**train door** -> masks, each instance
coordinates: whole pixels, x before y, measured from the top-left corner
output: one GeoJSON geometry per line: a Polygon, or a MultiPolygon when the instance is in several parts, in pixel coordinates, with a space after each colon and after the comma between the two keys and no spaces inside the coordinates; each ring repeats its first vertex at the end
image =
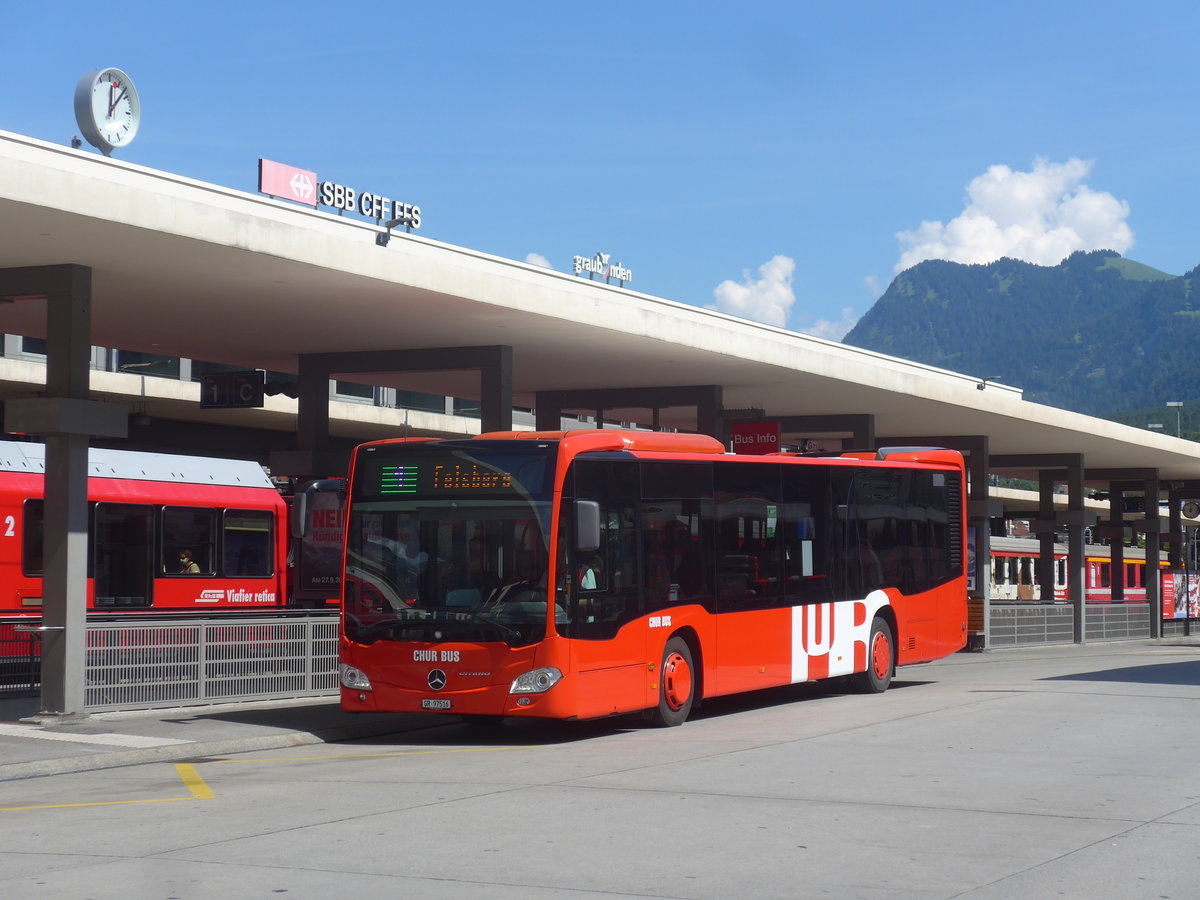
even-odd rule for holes
{"type": "Polygon", "coordinates": [[[141,608],[153,606],[152,573],[153,563],[153,508],[147,505],[99,502],[94,506],[93,544],[94,604],[96,608],[141,608]]]}

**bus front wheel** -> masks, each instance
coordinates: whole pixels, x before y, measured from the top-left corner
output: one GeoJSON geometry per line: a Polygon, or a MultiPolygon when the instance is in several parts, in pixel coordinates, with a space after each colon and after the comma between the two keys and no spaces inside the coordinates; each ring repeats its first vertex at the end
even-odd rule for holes
{"type": "Polygon", "coordinates": [[[855,675],[855,685],[862,693],[880,693],[886,691],[890,685],[895,664],[895,650],[892,630],[886,619],[877,615],[873,620],[867,647],[866,671],[855,675]]]}
{"type": "Polygon", "coordinates": [[[664,648],[659,680],[659,702],[657,708],[651,710],[651,719],[656,725],[667,727],[680,725],[687,719],[693,706],[696,682],[691,649],[685,640],[677,636],[668,640],[664,648]]]}

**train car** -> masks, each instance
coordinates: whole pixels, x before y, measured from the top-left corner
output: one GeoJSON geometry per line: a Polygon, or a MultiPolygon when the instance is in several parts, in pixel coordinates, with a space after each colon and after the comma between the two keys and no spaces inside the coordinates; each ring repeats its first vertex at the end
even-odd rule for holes
{"type": "MultiPolygon", "coordinates": [[[[1040,543],[1037,539],[991,537],[990,595],[993,602],[1011,602],[1040,601],[1036,562],[1040,555],[1040,543]]],[[[1113,574],[1110,548],[1106,545],[1087,544],[1084,549],[1084,587],[1086,603],[1107,603],[1112,601],[1113,574]]],[[[1123,547],[1124,561],[1120,575],[1124,588],[1123,599],[1130,602],[1144,602],[1146,598],[1145,552],[1142,548],[1123,547]]],[[[1066,544],[1054,543],[1055,564],[1054,601],[1068,601],[1067,569],[1068,549],[1066,544]]],[[[1166,570],[1166,562],[1162,561],[1161,568],[1166,570]]]]}
{"type": "MultiPolygon", "coordinates": [[[[135,613],[142,611],[201,613],[287,606],[287,506],[258,462],[91,448],[89,452],[87,598],[89,612],[135,613]]],[[[0,616],[40,616],[43,603],[44,446],[39,443],[0,442],[0,616]]]]}

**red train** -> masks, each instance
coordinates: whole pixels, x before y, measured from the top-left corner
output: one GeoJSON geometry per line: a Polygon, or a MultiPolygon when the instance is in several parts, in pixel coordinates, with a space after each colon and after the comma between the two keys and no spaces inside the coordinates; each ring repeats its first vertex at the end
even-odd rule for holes
{"type": "MultiPolygon", "coordinates": [[[[88,612],[131,613],[141,611],[192,613],[320,605],[336,601],[339,584],[335,574],[340,560],[340,511],[326,508],[334,494],[322,493],[321,504],[301,504],[317,527],[307,529],[307,538],[289,555],[289,504],[257,462],[92,448],[89,452],[88,612]]],[[[44,447],[40,443],[0,442],[0,616],[39,615],[43,603],[44,447]]]]}

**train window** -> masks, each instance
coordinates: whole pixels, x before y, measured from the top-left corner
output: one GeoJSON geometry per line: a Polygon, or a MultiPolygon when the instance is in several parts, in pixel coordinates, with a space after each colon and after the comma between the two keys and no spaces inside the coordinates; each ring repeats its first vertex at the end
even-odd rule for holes
{"type": "Polygon", "coordinates": [[[100,607],[140,607],[152,605],[151,582],[152,571],[151,554],[153,527],[153,508],[147,505],[99,502],[94,507],[93,561],[95,606],[100,607]]]}
{"type": "Polygon", "coordinates": [[[24,505],[21,539],[22,543],[22,572],[27,576],[42,576],[44,571],[43,554],[44,514],[44,501],[40,499],[27,499],[24,505]]]}
{"type": "Polygon", "coordinates": [[[1009,584],[1017,585],[1020,584],[1019,563],[1019,559],[1015,557],[1010,557],[1007,562],[1008,566],[1008,576],[1007,580],[1009,584]]]}
{"type": "Polygon", "coordinates": [[[227,577],[248,576],[271,576],[274,570],[273,548],[274,544],[274,520],[270,511],[229,509],[225,511],[223,530],[223,561],[222,574],[227,577]]]}
{"type": "Polygon", "coordinates": [[[167,574],[196,575],[213,574],[216,557],[216,510],[209,508],[187,507],[164,507],[162,518],[162,573],[167,574]]]}
{"type": "Polygon", "coordinates": [[[1033,561],[1031,557],[1020,557],[1020,579],[1019,584],[1028,585],[1035,583],[1033,578],[1032,569],[1032,563],[1033,561]]]}
{"type": "Polygon", "coordinates": [[[1138,587],[1137,568],[1135,564],[1126,564],[1125,568],[1126,572],[1126,577],[1125,586],[1131,588],[1138,587]]]}
{"type": "Polygon", "coordinates": [[[1104,562],[1100,564],[1100,586],[1105,588],[1110,587],[1111,581],[1111,564],[1108,562],[1104,562]]]}
{"type": "Polygon", "coordinates": [[[1001,557],[994,558],[993,575],[993,580],[996,585],[1001,586],[1005,585],[1007,581],[1005,576],[1007,567],[1005,558],[1001,557]]]}

